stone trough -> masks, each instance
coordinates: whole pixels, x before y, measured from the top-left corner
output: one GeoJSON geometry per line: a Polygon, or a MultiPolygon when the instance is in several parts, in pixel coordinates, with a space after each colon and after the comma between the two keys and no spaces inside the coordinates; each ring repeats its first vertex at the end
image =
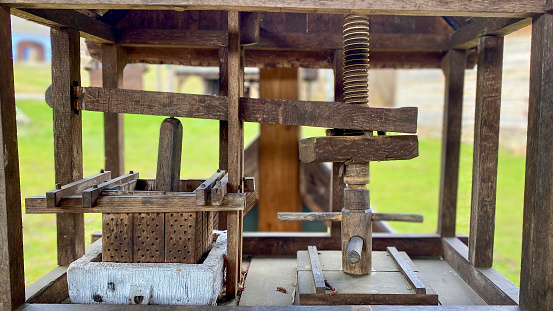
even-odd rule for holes
{"type": "Polygon", "coordinates": [[[67,271],[67,277],[69,289],[69,295],[72,303],[93,304],[148,304],[171,305],[215,305],[224,280],[224,256],[226,252],[227,235],[225,231],[214,231],[214,235],[219,235],[202,264],[163,263],[119,263],[94,261],[95,258],[100,258],[102,248],[100,242],[96,248],[71,264],[67,271]]]}

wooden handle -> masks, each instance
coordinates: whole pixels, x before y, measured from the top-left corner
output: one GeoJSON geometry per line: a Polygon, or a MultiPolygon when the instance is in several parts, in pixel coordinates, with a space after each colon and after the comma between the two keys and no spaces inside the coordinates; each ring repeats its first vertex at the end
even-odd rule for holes
{"type": "Polygon", "coordinates": [[[346,255],[347,260],[352,264],[356,264],[360,261],[364,242],[362,238],[358,236],[354,236],[350,238],[346,255]]]}

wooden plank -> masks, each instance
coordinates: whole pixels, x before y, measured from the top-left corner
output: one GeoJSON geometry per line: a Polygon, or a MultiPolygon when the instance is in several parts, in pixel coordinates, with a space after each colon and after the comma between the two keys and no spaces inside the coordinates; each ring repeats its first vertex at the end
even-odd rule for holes
{"type": "Polygon", "coordinates": [[[135,173],[131,171],[130,173],[112,179],[82,191],[82,207],[87,208],[93,207],[97,199],[103,190],[113,186],[126,183],[133,180],[138,179],[139,173],[135,173]]]}
{"type": "Polygon", "coordinates": [[[39,9],[16,9],[12,10],[12,14],[25,19],[51,27],[68,27],[80,32],[81,36],[87,39],[102,43],[111,43],[115,42],[115,38],[112,27],[99,20],[81,13],[74,10],[69,10],[56,8],[47,10],[39,9]]]}
{"type": "Polygon", "coordinates": [[[438,223],[438,232],[445,237],[455,237],[456,225],[457,201],[457,190],[458,190],[461,132],[464,81],[466,62],[466,51],[452,50],[445,55],[443,62],[443,67],[445,78],[445,87],[443,123],[442,132],[442,152],[440,176],[439,212],[438,223]]]}
{"type": "MultiPolygon", "coordinates": [[[[259,233],[255,232],[244,232],[244,254],[253,255],[282,257],[283,256],[295,256],[298,250],[306,249],[311,245],[316,246],[320,250],[337,250],[341,249],[341,240],[331,238],[327,233],[289,233],[277,232],[273,233],[267,232],[259,233]]],[[[398,250],[407,252],[410,257],[439,257],[442,253],[441,237],[437,234],[406,234],[384,233],[373,233],[373,250],[385,251],[387,246],[395,246],[398,250]]]]}
{"type": "Polygon", "coordinates": [[[477,267],[491,267],[493,262],[493,254],[497,173],[501,95],[504,37],[497,37],[485,36],[480,39],[478,51],[479,55],[478,60],[476,103],[474,138],[473,169],[470,231],[469,246],[469,260],[477,267]]]}
{"type": "Polygon", "coordinates": [[[463,3],[439,0],[421,1],[423,0],[409,1],[404,0],[400,1],[391,0],[360,2],[351,0],[336,2],[331,2],[322,4],[316,0],[286,0],[277,6],[271,1],[242,0],[232,4],[224,0],[209,1],[203,0],[190,0],[185,3],[175,0],[153,1],[149,0],[87,1],[65,0],[0,0],[0,4],[6,4],[13,7],[30,8],[66,8],[77,9],[81,8],[88,9],[92,3],[98,9],[126,9],[131,6],[135,9],[218,10],[264,11],[275,12],[322,13],[343,14],[352,13],[363,14],[396,15],[443,16],[493,16],[502,17],[531,16],[537,14],[544,13],[545,9],[544,0],[505,0],[500,3],[476,2],[463,3]]]}
{"type": "Polygon", "coordinates": [[[349,105],[344,103],[272,99],[264,98],[257,99],[247,98],[241,98],[241,119],[246,122],[252,122],[287,125],[299,125],[321,127],[357,129],[409,133],[416,133],[417,119],[417,108],[406,107],[402,108],[374,108],[363,106],[349,105]]]}
{"type": "Polygon", "coordinates": [[[106,171],[108,172],[104,172],[90,176],[86,178],[78,180],[61,187],[60,189],[51,190],[46,193],[47,207],[56,207],[64,196],[67,196],[79,194],[83,191],[93,186],[104,182],[111,179],[111,171],[106,171]]]}
{"type": "MultiPolygon", "coordinates": [[[[124,119],[122,114],[110,113],[104,113],[104,135],[105,157],[105,169],[112,172],[112,177],[117,177],[124,174],[124,119]]],[[[126,64],[126,54],[122,48],[118,46],[110,44],[102,44],[102,79],[103,87],[108,88],[123,88],[123,71],[126,64]]]]}
{"type": "Polygon", "coordinates": [[[407,263],[403,257],[399,253],[395,247],[388,247],[387,250],[400,269],[400,271],[405,277],[408,281],[411,286],[415,289],[416,294],[425,294],[427,293],[425,285],[423,283],[407,263]]]}
{"type": "Polygon", "coordinates": [[[443,257],[448,263],[461,277],[475,291],[489,304],[498,305],[516,305],[519,300],[519,291],[518,287],[504,277],[493,268],[476,268],[468,259],[468,247],[457,238],[443,238],[443,257]]]}
{"type": "MultiPolygon", "coordinates": [[[[219,96],[228,96],[228,48],[223,46],[218,49],[219,80],[219,96]]],[[[228,170],[228,121],[221,120],[219,123],[219,169],[224,170],[228,170]]],[[[226,213],[218,212],[214,216],[214,220],[217,219],[216,227],[220,230],[225,230],[227,226],[227,217],[226,213]]],[[[228,182],[228,176],[227,178],[227,184],[228,182]]]]}
{"type": "MultiPolygon", "coordinates": [[[[55,175],[55,183],[64,185],[83,178],[82,141],[82,119],[80,113],[75,113],[71,86],[80,86],[80,40],[78,31],[65,28],[57,29],[51,28],[52,52],[52,91],[53,113],[54,145],[55,175]]],[[[72,214],[74,215],[57,215],[57,237],[58,265],[67,265],[84,255],[84,215],[72,214]]]]}
{"type": "Polygon", "coordinates": [[[96,201],[96,205],[92,208],[84,207],[80,196],[70,196],[62,199],[59,206],[55,208],[47,208],[45,197],[29,197],[25,199],[26,213],[31,214],[57,213],[64,214],[103,213],[170,212],[186,212],[209,211],[234,211],[243,210],[246,202],[246,194],[227,194],[221,206],[196,206],[195,194],[187,194],[181,195],[147,195],[139,196],[135,195],[127,196],[99,196],[96,201]]]}
{"type": "Polygon", "coordinates": [[[310,260],[313,280],[315,287],[315,294],[324,294],[326,287],[321,265],[319,259],[317,248],[314,246],[308,246],[308,252],[310,260]]]}
{"type": "Polygon", "coordinates": [[[300,160],[305,163],[318,162],[356,162],[358,163],[372,161],[405,160],[414,158],[418,156],[418,138],[414,135],[386,135],[384,136],[378,136],[368,139],[363,136],[347,136],[319,137],[303,139],[300,142],[300,160]]]}
{"type": "Polygon", "coordinates": [[[261,14],[258,12],[240,12],[240,44],[243,46],[249,45],[253,45],[258,43],[260,39],[260,30],[261,14]]]}
{"type": "Polygon", "coordinates": [[[175,118],[167,118],[161,123],[158,150],[158,154],[155,191],[166,191],[170,192],[179,190],[180,182],[181,159],[182,149],[183,128],[181,122],[175,118]]]}
{"type": "MultiPolygon", "coordinates": [[[[345,186],[344,181],[345,164],[342,162],[333,162],[332,165],[330,185],[330,190],[329,211],[334,212],[341,212],[344,205],[343,203],[344,191],[345,186]]],[[[344,53],[343,49],[338,49],[333,51],[333,63],[334,85],[334,98],[335,102],[343,102],[344,85],[343,81],[344,69],[344,53]]],[[[331,223],[330,231],[332,238],[341,241],[341,224],[337,223],[331,223]]],[[[328,130],[327,135],[332,136],[335,131],[328,130]]]]}
{"type": "Polygon", "coordinates": [[[221,205],[225,195],[226,195],[228,186],[228,174],[225,174],[225,175],[221,180],[217,181],[211,192],[211,205],[221,206],[219,205],[221,205]]]}
{"type": "MultiPolygon", "coordinates": [[[[296,212],[298,213],[290,212],[288,213],[284,212],[279,212],[278,215],[278,219],[282,221],[342,221],[342,212],[296,212]]],[[[423,216],[415,214],[402,214],[380,213],[372,213],[371,220],[374,221],[391,221],[414,222],[423,222],[423,216]]]]}
{"type": "Polygon", "coordinates": [[[0,289],[0,309],[9,310],[15,310],[25,302],[25,283],[23,259],[23,243],[20,182],[15,99],[13,62],[12,57],[12,46],[10,9],[0,6],[0,55],[0,107],[0,161],[5,164],[0,167],[0,289]]]}
{"type": "MultiPolygon", "coordinates": [[[[257,226],[259,231],[301,231],[301,223],[295,222],[284,223],[277,220],[277,212],[301,212],[301,197],[299,191],[299,168],[298,153],[299,127],[268,124],[261,124],[260,129],[259,152],[259,193],[257,226]]],[[[284,69],[280,68],[260,69],[260,97],[272,99],[291,100],[298,100],[298,70],[294,68],[284,69]]],[[[240,111],[244,113],[244,105],[240,111]]]]}
{"type": "Polygon", "coordinates": [[[220,96],[186,94],[159,92],[122,89],[112,89],[104,88],[89,87],[81,88],[82,92],[79,97],[78,106],[80,110],[99,111],[114,113],[126,113],[180,117],[227,120],[227,102],[225,98],[220,96]]]}
{"type": "MultiPolygon", "coordinates": [[[[223,179],[223,177],[227,176],[227,183],[228,181],[228,174],[225,174],[225,171],[219,170],[209,178],[196,189],[196,205],[208,205],[211,201],[211,194],[212,190],[216,185],[216,183],[223,179]]],[[[222,203],[222,197],[220,201],[222,203]]]]}
{"type": "Polygon", "coordinates": [[[131,46],[138,47],[151,45],[161,47],[182,47],[205,48],[217,48],[226,45],[227,36],[226,31],[214,30],[194,30],[172,29],[144,29],[124,28],[116,30],[116,43],[125,46],[131,46]]]}
{"type": "Polygon", "coordinates": [[[246,199],[246,206],[244,210],[244,215],[245,215],[257,204],[258,200],[258,196],[257,192],[249,192],[245,194],[247,195],[246,199]]]}
{"type": "MultiPolygon", "coordinates": [[[[242,185],[243,173],[243,153],[244,149],[243,142],[243,123],[239,118],[239,101],[243,88],[243,82],[240,74],[241,70],[240,21],[239,12],[228,11],[228,42],[227,65],[228,92],[227,96],[228,104],[228,173],[229,177],[228,182],[229,192],[235,193],[239,193],[243,191],[242,185]]],[[[241,255],[242,233],[240,224],[241,218],[240,212],[227,213],[227,261],[226,292],[227,296],[235,297],[237,293],[238,282],[240,281],[240,268],[241,255]]]]}
{"type": "Polygon", "coordinates": [[[550,287],[553,282],[553,269],[551,260],[553,248],[553,234],[551,224],[553,220],[553,195],[552,191],[553,173],[551,162],[553,151],[553,146],[550,139],[553,132],[553,125],[552,121],[553,111],[551,105],[553,94],[551,86],[553,83],[551,73],[553,69],[552,51],[553,25],[553,15],[547,14],[533,19],[532,34],[529,105],[528,116],[528,136],[526,160],[525,187],[523,225],[521,276],[520,283],[520,306],[526,310],[553,309],[553,296],[551,292],[545,289],[550,287]]]}
{"type": "Polygon", "coordinates": [[[28,286],[25,291],[26,293],[26,303],[51,303],[53,304],[62,302],[68,298],[68,290],[66,270],[67,272],[67,266],[58,266],[39,279],[28,286]]]}
{"type": "Polygon", "coordinates": [[[487,36],[504,36],[530,25],[532,20],[531,18],[480,18],[473,21],[467,25],[454,32],[451,36],[451,46],[455,49],[464,49],[462,50],[471,49],[477,47],[480,37],[487,36]]]}

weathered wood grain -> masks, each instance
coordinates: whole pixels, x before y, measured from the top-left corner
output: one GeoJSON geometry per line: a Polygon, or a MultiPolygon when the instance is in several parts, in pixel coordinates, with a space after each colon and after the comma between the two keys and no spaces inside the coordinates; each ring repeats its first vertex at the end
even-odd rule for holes
{"type": "Polygon", "coordinates": [[[495,211],[498,155],[502,73],[504,37],[486,36],[480,39],[478,51],[478,63],[475,119],[474,136],[474,142],[472,186],[471,213],[469,247],[469,260],[477,267],[491,267],[493,262],[493,252],[495,221],[495,211]]]}
{"type": "MultiPolygon", "coordinates": [[[[308,212],[307,213],[301,212],[293,213],[295,212],[279,212],[278,215],[278,219],[282,221],[342,221],[342,212],[308,212]]],[[[423,222],[423,216],[415,214],[403,214],[381,213],[372,213],[371,220],[374,221],[391,221],[414,222],[423,222]]]]}
{"type": "Polygon", "coordinates": [[[93,208],[83,207],[81,196],[70,196],[62,199],[58,207],[51,208],[46,207],[46,197],[29,197],[25,199],[26,213],[31,214],[57,213],[64,214],[103,213],[164,212],[186,212],[209,211],[232,211],[243,210],[246,202],[246,194],[227,194],[221,206],[196,206],[195,194],[187,193],[180,195],[147,195],[139,196],[135,195],[127,196],[99,196],[96,200],[96,204],[93,208]]]}
{"type": "Polygon", "coordinates": [[[67,274],[66,276],[67,266],[58,266],[46,274],[38,280],[29,285],[25,290],[26,299],[25,303],[53,303],[51,304],[62,303],[68,296],[67,274]]]}
{"type": "Polygon", "coordinates": [[[244,0],[231,4],[224,0],[211,1],[203,0],[190,0],[185,2],[172,0],[138,0],[98,1],[88,0],[84,1],[68,0],[0,0],[0,4],[5,4],[16,7],[27,8],[67,8],[76,9],[81,8],[88,9],[93,3],[97,9],[125,9],[131,6],[135,9],[218,10],[231,10],[254,11],[344,14],[348,13],[388,15],[451,16],[530,16],[545,12],[545,1],[537,0],[505,0],[500,3],[479,2],[462,2],[438,0],[397,1],[391,0],[360,2],[351,0],[321,3],[315,0],[304,1],[300,0],[290,0],[282,1],[277,7],[273,1],[244,0]]]}
{"type": "Polygon", "coordinates": [[[4,164],[0,166],[0,289],[0,309],[15,310],[25,302],[25,283],[23,249],[23,243],[20,182],[18,152],[16,114],[13,65],[10,9],[0,6],[0,59],[0,110],[0,161],[4,164]]]}
{"type": "Polygon", "coordinates": [[[225,195],[226,195],[228,186],[228,174],[225,174],[225,175],[221,180],[217,181],[211,192],[211,205],[221,206],[219,205],[221,205],[225,195]]]}
{"type": "Polygon", "coordinates": [[[551,73],[553,69],[553,15],[547,14],[533,19],[532,34],[529,105],[528,116],[528,138],[526,158],[525,189],[524,201],[521,274],[520,285],[520,306],[526,310],[544,310],[553,308],[553,294],[550,289],[553,283],[553,263],[551,259],[553,255],[553,234],[552,230],[553,216],[553,184],[553,169],[550,162],[553,157],[553,145],[551,141],[553,130],[553,112],[551,104],[553,97],[553,77],[551,73]]]}
{"type": "Polygon", "coordinates": [[[319,258],[317,248],[314,246],[308,246],[308,252],[310,260],[313,278],[314,283],[315,287],[315,294],[324,294],[326,289],[325,280],[323,274],[322,269],[319,258]]]}
{"type": "MultiPolygon", "coordinates": [[[[53,113],[54,143],[55,177],[55,183],[64,185],[83,178],[82,143],[82,123],[81,114],[75,112],[73,105],[73,96],[71,87],[80,85],[80,41],[78,32],[67,28],[56,29],[51,28],[52,54],[52,91],[53,113]]],[[[58,265],[67,265],[84,255],[84,220],[83,215],[73,214],[75,215],[57,215],[57,235],[58,265]]]]}
{"type": "MultiPolygon", "coordinates": [[[[224,171],[219,170],[209,178],[203,183],[195,190],[196,196],[196,201],[197,205],[208,205],[212,201],[211,196],[212,189],[216,186],[217,182],[223,179],[223,177],[227,176],[227,183],[228,181],[228,174],[224,171]]],[[[222,197],[220,201],[222,203],[222,197]]],[[[216,204],[211,204],[214,205],[216,204]]]]}
{"type": "Polygon", "coordinates": [[[134,228],[133,217],[131,213],[108,213],[102,215],[102,261],[107,262],[114,262],[133,263],[133,248],[134,236],[133,232],[134,228]]]}
{"type": "Polygon", "coordinates": [[[388,247],[387,250],[400,269],[400,271],[405,277],[408,281],[410,285],[414,288],[416,294],[427,294],[426,288],[424,284],[411,268],[395,247],[388,247]]]}
{"type": "Polygon", "coordinates": [[[261,14],[258,12],[240,12],[240,44],[243,46],[250,45],[254,45],[258,43],[260,39],[260,32],[261,14]]]}
{"type": "Polygon", "coordinates": [[[334,102],[325,102],[290,100],[241,98],[241,119],[246,122],[252,122],[291,125],[298,125],[322,127],[388,131],[393,132],[416,133],[417,121],[417,108],[374,108],[334,102]]]}
{"type": "MultiPolygon", "coordinates": [[[[105,169],[112,172],[112,177],[117,177],[124,174],[124,119],[122,114],[112,113],[104,113],[104,139],[105,153],[105,169]]],[[[111,44],[102,44],[102,85],[106,88],[123,88],[123,71],[126,64],[126,52],[119,46],[111,44]]]]}
{"type": "MultiPolygon", "coordinates": [[[[219,81],[219,96],[228,96],[228,48],[224,46],[218,48],[219,81]]],[[[221,120],[219,123],[219,169],[224,170],[228,170],[228,121],[221,120]]],[[[227,220],[226,213],[222,212],[217,212],[213,214],[214,226],[220,230],[225,230],[227,226],[227,220]]],[[[228,175],[227,177],[227,184],[228,182],[228,175]]]]}
{"type": "Polygon", "coordinates": [[[80,194],[82,191],[87,189],[93,186],[104,182],[111,179],[111,171],[106,171],[108,172],[104,172],[90,176],[86,178],[78,180],[63,186],[59,189],[57,189],[46,192],[47,207],[56,207],[61,199],[65,196],[80,194]]]}
{"type": "Polygon", "coordinates": [[[126,183],[130,181],[138,179],[139,173],[130,172],[129,174],[126,174],[99,184],[90,188],[86,189],[82,191],[82,207],[87,208],[93,207],[97,199],[100,195],[103,190],[113,186],[126,183]]]}
{"type": "Polygon", "coordinates": [[[531,18],[481,18],[474,20],[469,24],[459,29],[451,35],[451,44],[452,48],[465,50],[477,47],[478,45],[479,38],[483,36],[504,36],[530,25],[532,20],[531,18]]]}
{"type": "Polygon", "coordinates": [[[372,224],[371,217],[372,212],[370,209],[364,210],[352,210],[344,208],[342,212],[342,220],[341,224],[342,238],[341,237],[342,267],[344,273],[355,275],[366,275],[371,273],[372,269],[372,241],[372,224]],[[350,242],[353,237],[360,237],[363,241],[359,261],[355,263],[349,262],[347,254],[350,242]]]}
{"type": "Polygon", "coordinates": [[[439,211],[438,224],[438,232],[445,237],[455,237],[456,225],[457,201],[457,195],[459,175],[459,162],[461,139],[461,131],[463,100],[464,82],[466,62],[466,51],[452,50],[445,55],[443,62],[443,67],[445,78],[445,88],[442,137],[442,148],[440,178],[439,211]]]}
{"type": "Polygon", "coordinates": [[[341,162],[362,163],[370,161],[404,160],[414,158],[418,156],[418,138],[414,135],[396,136],[377,136],[371,139],[367,139],[362,136],[346,136],[320,137],[304,139],[300,140],[300,160],[305,163],[318,162],[341,162]]]}
{"type": "Polygon", "coordinates": [[[181,122],[175,118],[167,118],[161,123],[158,148],[158,157],[156,175],[156,183],[155,188],[159,191],[178,191],[180,183],[181,158],[182,150],[183,128],[181,122]]]}
{"type": "Polygon", "coordinates": [[[450,266],[454,269],[464,281],[490,305],[516,305],[519,300],[519,291],[518,287],[504,277],[493,268],[476,268],[468,259],[468,247],[457,238],[443,238],[443,256],[450,266]]]}
{"type": "Polygon", "coordinates": [[[56,8],[47,10],[39,9],[16,9],[12,10],[12,14],[25,19],[51,27],[67,27],[79,31],[81,36],[89,40],[92,40],[101,43],[114,43],[115,41],[114,31],[111,26],[108,25],[99,20],[81,13],[74,10],[70,10],[56,8]]]}
{"type": "Polygon", "coordinates": [[[112,89],[104,88],[88,87],[82,89],[82,93],[79,99],[79,109],[83,110],[108,112],[115,113],[126,113],[180,117],[227,120],[227,102],[225,98],[220,96],[184,94],[121,89],[112,89]]]}

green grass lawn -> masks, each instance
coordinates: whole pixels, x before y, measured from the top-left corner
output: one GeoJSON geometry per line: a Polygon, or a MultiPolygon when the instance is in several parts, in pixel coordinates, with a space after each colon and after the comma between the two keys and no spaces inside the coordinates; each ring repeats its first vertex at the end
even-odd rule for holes
{"type": "MultiPolygon", "coordinates": [[[[420,157],[409,161],[394,161],[371,164],[371,203],[380,212],[409,213],[424,214],[425,220],[422,224],[391,223],[397,232],[436,232],[441,145],[440,140],[420,139],[420,157]]],[[[525,158],[500,151],[499,160],[496,225],[495,258],[494,266],[517,285],[519,281],[525,158]]],[[[18,110],[29,116],[30,124],[18,124],[22,198],[42,194],[54,188],[54,167],[53,150],[52,111],[43,101],[17,100],[18,110]]],[[[218,166],[218,122],[213,120],[181,119],[184,129],[181,177],[186,178],[209,177],[218,166]]],[[[132,115],[125,115],[125,156],[126,170],[138,171],[143,178],[155,178],[159,127],[164,117],[132,115]]],[[[55,215],[23,215],[26,284],[30,284],[56,266],[55,215]]],[[[83,112],[83,134],[84,176],[94,174],[103,168],[103,119],[101,113],[83,112]]],[[[462,145],[461,156],[457,232],[468,234],[469,228],[472,158],[472,146],[462,145]]],[[[42,93],[50,83],[50,75],[48,66],[33,69],[27,66],[15,64],[16,90],[22,93],[42,93]]],[[[85,215],[87,239],[89,243],[90,233],[101,230],[100,215],[85,215]]],[[[245,124],[246,144],[258,133],[258,124],[245,124]]],[[[306,129],[304,136],[324,135],[324,131],[317,129],[306,129]]],[[[194,85],[184,86],[194,90],[194,85]]]]}

